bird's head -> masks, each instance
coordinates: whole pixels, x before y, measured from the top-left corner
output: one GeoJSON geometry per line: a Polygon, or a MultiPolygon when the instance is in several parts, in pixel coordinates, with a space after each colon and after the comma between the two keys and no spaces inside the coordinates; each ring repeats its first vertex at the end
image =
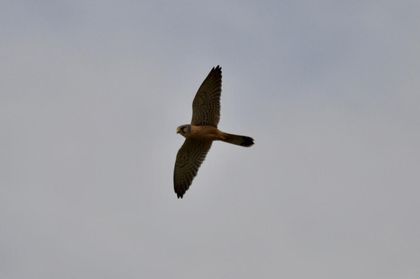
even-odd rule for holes
{"type": "Polygon", "coordinates": [[[186,125],[182,125],[178,127],[177,128],[176,132],[180,134],[185,137],[186,137],[190,134],[191,130],[191,125],[187,124],[186,125]]]}

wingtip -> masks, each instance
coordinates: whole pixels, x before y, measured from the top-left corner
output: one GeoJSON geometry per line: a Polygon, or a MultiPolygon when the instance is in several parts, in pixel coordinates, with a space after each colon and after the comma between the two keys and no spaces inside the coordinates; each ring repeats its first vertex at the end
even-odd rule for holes
{"type": "Polygon", "coordinates": [[[176,191],[175,189],[175,193],[176,193],[178,199],[182,199],[185,193],[185,191],[176,191]]]}
{"type": "Polygon", "coordinates": [[[218,65],[212,68],[212,70],[222,71],[220,70],[222,69],[220,65],[218,65]]]}

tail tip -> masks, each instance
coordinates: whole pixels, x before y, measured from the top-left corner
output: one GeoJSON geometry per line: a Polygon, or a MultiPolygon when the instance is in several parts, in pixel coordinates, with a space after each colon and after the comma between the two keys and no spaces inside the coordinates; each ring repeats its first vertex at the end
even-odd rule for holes
{"type": "Polygon", "coordinates": [[[254,139],[250,137],[245,136],[244,135],[243,140],[241,144],[241,146],[248,147],[252,146],[254,143],[254,139]]]}

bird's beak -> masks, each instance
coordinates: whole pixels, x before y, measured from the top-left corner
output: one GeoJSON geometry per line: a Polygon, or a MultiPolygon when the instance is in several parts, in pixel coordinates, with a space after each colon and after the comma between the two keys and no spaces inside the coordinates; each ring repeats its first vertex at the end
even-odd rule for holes
{"type": "Polygon", "coordinates": [[[180,133],[181,131],[182,130],[178,127],[177,126],[176,133],[180,133]]]}

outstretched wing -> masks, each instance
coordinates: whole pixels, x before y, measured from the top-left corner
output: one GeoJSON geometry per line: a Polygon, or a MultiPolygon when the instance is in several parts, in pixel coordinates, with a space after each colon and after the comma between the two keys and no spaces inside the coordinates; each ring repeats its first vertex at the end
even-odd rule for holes
{"type": "Polygon", "coordinates": [[[182,198],[185,193],[188,189],[197,173],[199,168],[210,148],[212,143],[211,141],[206,141],[191,139],[186,139],[183,145],[179,150],[177,154],[174,170],[174,189],[178,197],[178,198],[182,198]]]}
{"type": "Polygon", "coordinates": [[[217,127],[220,117],[220,102],[221,88],[222,76],[221,67],[217,66],[212,68],[212,69],[202,84],[199,88],[193,101],[193,111],[191,125],[207,125],[217,127]]]}

